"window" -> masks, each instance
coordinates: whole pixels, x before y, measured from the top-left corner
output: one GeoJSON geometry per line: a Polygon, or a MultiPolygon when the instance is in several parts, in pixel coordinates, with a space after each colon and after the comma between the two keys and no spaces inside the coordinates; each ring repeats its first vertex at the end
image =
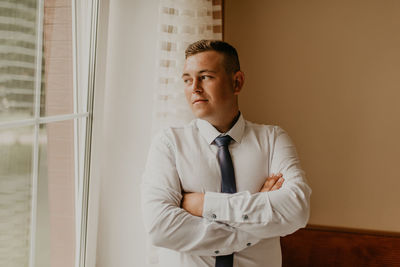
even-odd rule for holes
{"type": "Polygon", "coordinates": [[[76,2],[68,0],[1,0],[0,5],[0,251],[0,266],[17,267],[61,267],[82,266],[81,250],[85,248],[86,216],[89,160],[91,137],[91,116],[93,99],[91,75],[94,65],[94,47],[97,13],[97,1],[93,1],[86,15],[93,24],[89,24],[86,43],[80,40],[77,33],[77,13],[82,15],[82,11],[76,12],[76,2]],[[78,74],[85,73],[82,69],[86,69],[86,77],[78,74]]]}

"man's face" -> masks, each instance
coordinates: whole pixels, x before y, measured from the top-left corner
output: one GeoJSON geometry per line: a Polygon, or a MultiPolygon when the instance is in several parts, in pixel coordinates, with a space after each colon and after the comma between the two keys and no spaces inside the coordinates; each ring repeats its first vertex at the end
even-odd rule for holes
{"type": "Polygon", "coordinates": [[[238,109],[237,104],[237,97],[238,91],[235,91],[233,79],[233,74],[230,75],[226,73],[223,62],[223,55],[215,51],[206,51],[194,55],[187,58],[183,70],[182,78],[184,82],[184,87],[186,98],[195,116],[210,121],[217,121],[226,116],[236,115],[238,109]]]}

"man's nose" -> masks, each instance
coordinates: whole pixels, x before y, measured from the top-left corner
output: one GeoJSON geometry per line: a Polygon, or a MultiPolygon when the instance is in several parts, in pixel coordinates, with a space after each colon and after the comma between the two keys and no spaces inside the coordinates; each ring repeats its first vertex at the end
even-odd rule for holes
{"type": "Polygon", "coordinates": [[[203,88],[202,87],[201,81],[197,79],[196,78],[193,82],[192,87],[192,93],[198,93],[202,92],[203,88]]]}

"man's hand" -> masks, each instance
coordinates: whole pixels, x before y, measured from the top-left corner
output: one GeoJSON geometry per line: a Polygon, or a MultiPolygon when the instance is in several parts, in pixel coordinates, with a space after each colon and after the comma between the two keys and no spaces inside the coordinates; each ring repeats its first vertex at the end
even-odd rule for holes
{"type": "Polygon", "coordinates": [[[204,193],[198,193],[194,192],[196,193],[183,193],[183,199],[182,197],[181,207],[191,214],[195,216],[203,217],[202,216],[204,200],[204,193]]]}
{"type": "Polygon", "coordinates": [[[267,178],[264,184],[260,190],[260,192],[265,192],[272,191],[280,189],[284,181],[284,178],[283,178],[281,173],[277,174],[273,174],[267,178]]]}

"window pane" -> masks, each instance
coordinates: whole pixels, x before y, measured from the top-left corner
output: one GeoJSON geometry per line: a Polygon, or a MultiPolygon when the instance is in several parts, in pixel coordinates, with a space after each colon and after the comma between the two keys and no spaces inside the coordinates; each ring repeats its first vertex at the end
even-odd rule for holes
{"type": "Polygon", "coordinates": [[[31,174],[32,164],[33,134],[33,127],[22,127],[13,129],[0,130],[0,266],[15,267],[21,267],[28,266],[29,261],[30,235],[31,211],[31,185],[32,178],[31,174]]]}
{"type": "Polygon", "coordinates": [[[34,104],[34,99],[36,56],[36,0],[21,0],[17,1],[1,1],[0,10],[0,107],[0,122],[2,121],[29,118],[33,116],[34,104]]]}
{"type": "Polygon", "coordinates": [[[74,266],[75,246],[75,202],[74,159],[74,124],[73,120],[47,124],[40,132],[41,140],[45,140],[40,145],[37,212],[36,257],[36,266],[51,267],[69,267],[74,266]]]}
{"type": "Polygon", "coordinates": [[[43,116],[66,114],[73,113],[73,79],[72,56],[72,28],[71,1],[45,1],[44,8],[44,38],[43,42],[44,48],[44,71],[45,103],[42,107],[41,114],[43,116]]]}

